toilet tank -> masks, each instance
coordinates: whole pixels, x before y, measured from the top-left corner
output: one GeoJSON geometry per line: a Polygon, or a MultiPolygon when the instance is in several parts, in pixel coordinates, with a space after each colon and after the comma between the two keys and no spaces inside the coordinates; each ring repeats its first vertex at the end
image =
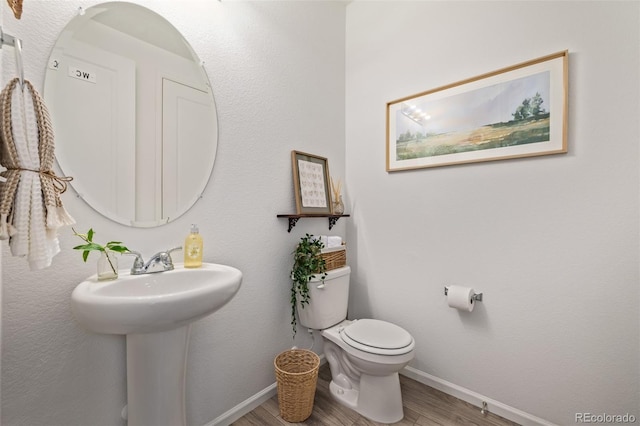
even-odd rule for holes
{"type": "Polygon", "coordinates": [[[349,293],[350,266],[347,266],[328,271],[324,282],[316,275],[309,283],[310,302],[302,307],[298,302],[297,309],[299,322],[303,327],[319,330],[328,328],[346,319],[349,293]]]}

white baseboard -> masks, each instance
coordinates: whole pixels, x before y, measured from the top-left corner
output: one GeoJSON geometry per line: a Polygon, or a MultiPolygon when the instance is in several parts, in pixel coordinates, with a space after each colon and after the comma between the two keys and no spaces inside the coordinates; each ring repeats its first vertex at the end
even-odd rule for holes
{"type": "Polygon", "coordinates": [[[264,389],[216,418],[203,426],[226,426],[234,422],[253,410],[272,397],[277,394],[277,383],[273,383],[273,384],[264,389]]]}
{"type": "Polygon", "coordinates": [[[408,366],[399,373],[405,376],[467,402],[480,408],[483,402],[487,402],[488,411],[507,419],[525,426],[558,426],[553,423],[547,421],[520,410],[479,394],[475,392],[416,369],[408,366]]]}

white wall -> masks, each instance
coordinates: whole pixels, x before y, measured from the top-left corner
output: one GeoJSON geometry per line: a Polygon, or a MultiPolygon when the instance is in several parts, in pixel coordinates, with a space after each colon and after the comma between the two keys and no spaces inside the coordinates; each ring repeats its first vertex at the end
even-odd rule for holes
{"type": "MultiPolygon", "coordinates": [[[[203,199],[181,219],[157,229],[132,229],[108,221],[69,193],[62,198],[81,232],[93,226],[97,240],[122,239],[130,248],[142,250],[146,258],[158,250],[182,243],[191,223],[198,223],[205,242],[205,261],[236,265],[245,274],[242,286],[234,300],[221,310],[192,327],[187,384],[187,419],[192,426],[205,424],[275,382],[272,357],[292,345],[307,346],[310,342],[304,332],[292,343],[289,319],[290,255],[300,235],[328,233],[326,219],[302,219],[289,235],[285,219],[277,219],[275,214],[295,211],[289,151],[295,149],[327,157],[332,175],[344,179],[344,4],[333,2],[241,2],[136,0],[165,17],[183,33],[204,62],[212,83],[218,110],[220,139],[214,173],[203,199]]],[[[55,257],[52,267],[44,271],[30,272],[24,260],[3,255],[2,356],[2,425],[123,425],[119,414],[126,400],[124,337],[94,335],[81,328],[70,312],[70,294],[77,283],[94,272],[96,256],[83,265],[80,253],[71,249],[78,241],[67,228],[61,234],[62,253],[55,257]]],[[[5,1],[2,6],[5,32],[23,38],[26,77],[41,91],[48,57],[58,34],[80,6],[88,7],[98,1],[25,1],[22,21],[12,18],[5,1]]],[[[3,49],[4,82],[15,75],[11,49],[3,49]]],[[[332,232],[344,234],[346,220],[340,220],[332,232]]],[[[123,258],[120,267],[130,267],[132,260],[123,258]]]]}
{"type": "Polygon", "coordinates": [[[369,315],[398,323],[414,334],[417,344],[414,368],[552,422],[573,425],[576,412],[640,415],[638,221],[640,2],[537,2],[354,2],[347,8],[346,79],[346,156],[347,186],[353,218],[347,225],[352,263],[352,313],[356,316],[369,315]],[[391,173],[385,171],[385,106],[390,101],[566,49],[570,52],[569,154],[391,173]],[[448,309],[442,286],[452,284],[471,286],[484,293],[484,299],[471,314],[448,309]]]}

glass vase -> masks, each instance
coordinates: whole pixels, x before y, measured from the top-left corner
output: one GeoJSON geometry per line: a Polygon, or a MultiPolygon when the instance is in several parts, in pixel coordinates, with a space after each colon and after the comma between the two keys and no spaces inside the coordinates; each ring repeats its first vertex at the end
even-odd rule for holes
{"type": "Polygon", "coordinates": [[[342,215],[344,212],[344,205],[341,194],[337,200],[333,202],[333,206],[332,210],[334,215],[342,215]]]}
{"type": "Polygon", "coordinates": [[[112,251],[107,250],[100,252],[100,257],[97,264],[97,278],[99,281],[116,279],[118,276],[118,263],[116,253],[112,251]]]}

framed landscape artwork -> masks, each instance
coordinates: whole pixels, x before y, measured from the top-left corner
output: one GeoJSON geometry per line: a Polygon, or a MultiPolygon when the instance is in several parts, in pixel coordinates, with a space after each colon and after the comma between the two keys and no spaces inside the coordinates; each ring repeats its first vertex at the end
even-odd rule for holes
{"type": "Polygon", "coordinates": [[[388,172],[465,163],[554,154],[567,152],[568,51],[563,51],[387,103],[386,168],[388,172]]]}

